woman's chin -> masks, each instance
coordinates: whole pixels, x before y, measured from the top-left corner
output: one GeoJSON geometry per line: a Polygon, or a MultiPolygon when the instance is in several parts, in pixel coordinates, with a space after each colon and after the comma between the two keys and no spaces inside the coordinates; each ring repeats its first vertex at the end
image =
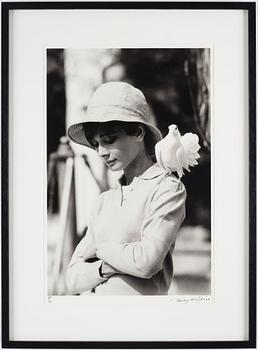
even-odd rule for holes
{"type": "Polygon", "coordinates": [[[115,167],[110,167],[109,169],[114,172],[122,171],[123,170],[122,167],[118,167],[114,166],[115,167]]]}
{"type": "Polygon", "coordinates": [[[123,170],[123,169],[122,165],[118,162],[113,162],[115,163],[111,162],[113,163],[108,164],[108,168],[112,171],[119,171],[123,170]]]}

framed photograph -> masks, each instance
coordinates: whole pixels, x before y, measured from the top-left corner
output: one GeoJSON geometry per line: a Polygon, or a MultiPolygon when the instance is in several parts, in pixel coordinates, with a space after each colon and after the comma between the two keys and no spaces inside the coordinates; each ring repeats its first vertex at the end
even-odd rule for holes
{"type": "Polygon", "coordinates": [[[256,348],[256,31],[255,2],[2,2],[2,348],[256,348]]]}

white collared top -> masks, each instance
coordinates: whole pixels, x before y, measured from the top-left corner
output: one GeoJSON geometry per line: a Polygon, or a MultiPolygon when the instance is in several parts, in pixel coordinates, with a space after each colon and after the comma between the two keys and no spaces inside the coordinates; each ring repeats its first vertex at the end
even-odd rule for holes
{"type": "Polygon", "coordinates": [[[139,176],[134,178],[129,186],[118,185],[117,189],[112,189],[101,194],[93,211],[86,236],[81,241],[75,251],[68,268],[67,283],[71,292],[75,294],[90,290],[101,295],[158,295],[167,294],[173,275],[172,253],[178,231],[185,217],[185,209],[186,191],[182,182],[174,175],[165,171],[156,163],[139,176]],[[103,261],[108,263],[120,272],[107,279],[99,276],[99,268],[103,261]],[[90,263],[84,261],[83,253],[88,245],[95,244],[97,248],[97,256],[100,260],[90,263]]]}

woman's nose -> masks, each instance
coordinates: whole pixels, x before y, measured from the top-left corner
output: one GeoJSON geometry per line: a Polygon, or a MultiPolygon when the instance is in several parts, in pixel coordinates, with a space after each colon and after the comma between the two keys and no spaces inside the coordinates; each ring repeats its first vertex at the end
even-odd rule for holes
{"type": "Polygon", "coordinates": [[[103,147],[105,146],[99,145],[98,150],[98,152],[99,156],[104,157],[108,155],[109,155],[109,153],[107,149],[108,148],[103,147]]]}

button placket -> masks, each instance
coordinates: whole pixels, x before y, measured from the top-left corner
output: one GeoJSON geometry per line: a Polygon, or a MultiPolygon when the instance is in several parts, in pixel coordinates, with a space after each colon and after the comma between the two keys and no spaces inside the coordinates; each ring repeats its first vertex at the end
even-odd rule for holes
{"type": "Polygon", "coordinates": [[[134,179],[130,185],[126,186],[121,186],[121,207],[123,203],[127,201],[128,194],[134,191],[135,187],[139,180],[138,178],[134,178],[134,179]]]}

